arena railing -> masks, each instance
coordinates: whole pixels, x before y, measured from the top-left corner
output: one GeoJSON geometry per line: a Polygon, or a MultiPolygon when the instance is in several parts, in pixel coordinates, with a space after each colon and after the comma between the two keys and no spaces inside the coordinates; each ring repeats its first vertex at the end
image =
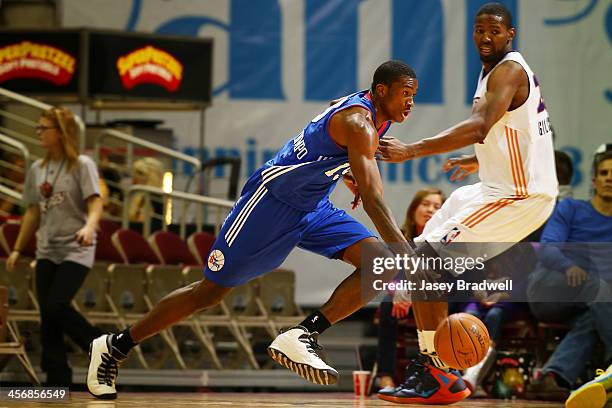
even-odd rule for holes
{"type": "MultiPolygon", "coordinates": [[[[151,214],[152,210],[152,196],[163,197],[164,203],[164,213],[165,213],[169,202],[172,202],[172,209],[179,209],[178,221],[180,228],[180,235],[182,239],[186,239],[187,223],[187,217],[189,206],[197,206],[195,213],[196,232],[202,231],[203,225],[209,220],[205,220],[203,208],[208,207],[213,207],[217,209],[215,223],[215,236],[218,232],[227,212],[222,210],[229,210],[235,205],[233,201],[177,191],[165,192],[159,188],[143,185],[133,185],[128,188],[124,203],[129,203],[135,193],[140,193],[144,194],[145,204],[148,208],[145,214],[151,214]],[[175,206],[174,202],[181,202],[181,206],[175,206]]],[[[122,216],[122,228],[129,228],[129,205],[124,204],[122,216]]],[[[151,228],[152,216],[145,216],[143,228],[143,235],[148,237],[151,233],[151,228]]],[[[168,222],[162,222],[162,230],[168,230],[168,222]]]]}
{"type": "MultiPolygon", "coordinates": [[[[125,149],[125,157],[122,163],[114,163],[115,167],[125,181],[125,175],[131,181],[131,174],[133,166],[135,153],[135,148],[139,148],[148,150],[157,154],[157,158],[181,162],[189,165],[193,168],[191,173],[196,173],[201,167],[201,161],[194,157],[161,145],[143,139],[124,132],[113,129],[105,129],[96,139],[94,145],[94,160],[100,167],[102,162],[102,151],[110,146],[116,147],[118,141],[125,149]]],[[[125,200],[127,194],[127,190],[131,184],[127,184],[124,182],[116,183],[106,180],[106,182],[109,186],[122,191],[123,198],[122,202],[116,203],[119,207],[129,207],[130,200],[125,200]]],[[[176,177],[172,178],[172,190],[176,190],[176,177]]],[[[107,214],[106,218],[119,221],[117,218],[107,214]]],[[[153,213],[149,212],[149,214],[144,214],[147,219],[153,213]]]]}
{"type": "Polygon", "coordinates": [[[140,138],[127,133],[111,129],[108,129],[103,131],[96,141],[94,147],[94,158],[96,163],[100,163],[101,155],[101,151],[104,146],[104,142],[108,139],[114,139],[123,141],[126,145],[127,152],[125,166],[131,170],[134,160],[134,146],[145,148],[172,159],[184,162],[193,166],[195,171],[199,170],[201,166],[201,161],[194,157],[146,140],[140,138]]]}
{"type": "MultiPolygon", "coordinates": [[[[0,98],[5,104],[0,107],[0,115],[4,120],[0,127],[1,132],[22,142],[27,146],[33,146],[40,147],[40,140],[35,134],[34,128],[37,124],[39,114],[53,107],[53,106],[40,101],[11,91],[0,87],[0,98]],[[35,110],[28,115],[24,114],[20,109],[11,110],[7,108],[6,103],[21,107],[26,107],[35,110]],[[17,126],[8,126],[8,121],[16,122],[17,126]]],[[[79,130],[79,150],[82,152],[85,146],[85,127],[83,122],[79,116],[75,115],[79,130]]]]}
{"type": "Polygon", "coordinates": [[[6,177],[6,170],[13,171],[21,175],[20,180],[25,180],[25,176],[29,168],[31,159],[29,150],[22,142],[18,141],[11,137],[0,133],[0,150],[16,154],[15,159],[21,158],[21,164],[17,164],[19,160],[9,161],[6,156],[0,157],[0,196],[18,206],[22,205],[22,194],[19,190],[23,183],[6,177]]]}

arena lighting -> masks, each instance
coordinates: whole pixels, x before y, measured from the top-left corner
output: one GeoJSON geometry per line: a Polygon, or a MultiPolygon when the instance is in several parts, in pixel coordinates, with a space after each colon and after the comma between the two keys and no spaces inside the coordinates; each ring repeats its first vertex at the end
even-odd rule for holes
{"type": "MultiPolygon", "coordinates": [[[[172,193],[173,189],[172,187],[173,183],[173,176],[172,172],[168,171],[163,174],[162,189],[165,193],[172,193]]],[[[164,215],[165,224],[170,225],[172,222],[172,199],[168,198],[166,209],[164,215]]]]}

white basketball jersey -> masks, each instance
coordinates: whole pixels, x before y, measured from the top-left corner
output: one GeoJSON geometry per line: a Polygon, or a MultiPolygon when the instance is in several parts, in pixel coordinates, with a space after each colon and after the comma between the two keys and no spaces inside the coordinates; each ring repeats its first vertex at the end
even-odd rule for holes
{"type": "MultiPolygon", "coordinates": [[[[552,135],[548,113],[544,104],[538,80],[519,52],[509,52],[497,65],[498,66],[506,61],[515,61],[523,67],[529,78],[529,97],[519,108],[507,112],[489,131],[483,143],[474,145],[479,164],[479,176],[488,193],[499,196],[517,198],[525,198],[533,194],[544,194],[555,198],[558,193],[558,185],[555,168],[552,135]]],[[[480,99],[485,97],[489,77],[496,67],[494,67],[485,77],[481,71],[476,92],[474,96],[474,106],[480,99]]]]}

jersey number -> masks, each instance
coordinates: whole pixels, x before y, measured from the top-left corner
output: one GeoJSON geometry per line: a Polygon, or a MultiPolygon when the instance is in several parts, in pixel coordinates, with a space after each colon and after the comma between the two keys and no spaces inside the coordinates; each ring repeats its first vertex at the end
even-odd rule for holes
{"type": "Polygon", "coordinates": [[[337,180],[340,176],[345,174],[349,172],[350,170],[350,165],[349,163],[345,163],[333,169],[329,170],[325,172],[326,176],[331,177],[333,181],[337,180]]]}

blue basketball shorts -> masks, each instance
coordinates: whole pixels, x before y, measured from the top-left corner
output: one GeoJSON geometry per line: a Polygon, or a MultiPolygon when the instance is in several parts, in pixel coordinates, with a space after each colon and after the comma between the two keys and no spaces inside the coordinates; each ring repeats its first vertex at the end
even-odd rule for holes
{"type": "Polygon", "coordinates": [[[292,250],[298,247],[332,259],[339,252],[363,239],[375,236],[372,232],[341,209],[336,209],[329,200],[323,200],[315,210],[307,212],[296,209],[278,200],[261,184],[257,183],[241,196],[228,215],[209,254],[204,272],[205,278],[223,287],[235,287],[245,283],[280,266],[292,250]]]}

